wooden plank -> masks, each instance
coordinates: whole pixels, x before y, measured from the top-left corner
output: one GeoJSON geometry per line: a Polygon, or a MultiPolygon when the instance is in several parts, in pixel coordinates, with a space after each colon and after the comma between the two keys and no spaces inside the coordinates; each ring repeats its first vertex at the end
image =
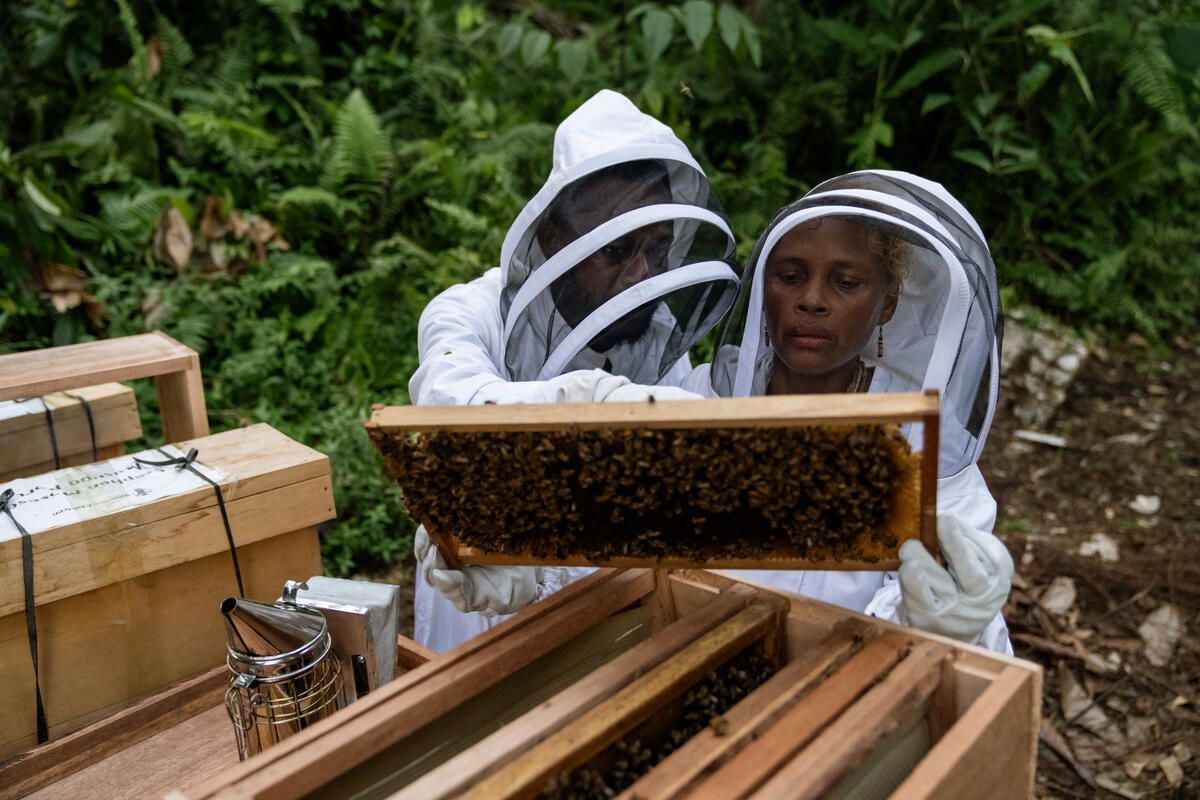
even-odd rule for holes
{"type": "MultiPolygon", "coordinates": [[[[223,696],[229,684],[230,674],[226,666],[221,665],[159,693],[69,735],[20,754],[0,764],[0,800],[14,800],[108,758],[148,738],[177,725],[203,711],[223,705],[223,696]]],[[[227,735],[233,745],[233,735],[231,727],[227,735]]]]}
{"type": "Polygon", "coordinates": [[[733,587],[723,593],[715,596],[703,607],[676,622],[590,674],[572,686],[419,779],[394,796],[392,800],[430,800],[453,797],[512,762],[524,751],[614,695],[638,677],[652,669],[747,606],[758,593],[743,587],[733,587]]]}
{"type": "Polygon", "coordinates": [[[917,644],[909,655],[880,682],[825,729],[823,734],[785,765],[752,796],[757,800],[821,798],[865,761],[874,749],[927,701],[942,679],[942,663],[953,651],[938,644],[926,642],[917,644]]]}
{"type": "MultiPolygon", "coordinates": [[[[219,605],[224,598],[237,592],[227,551],[40,606],[37,611],[42,687],[52,740],[68,734],[187,677],[211,670],[224,660],[225,636],[219,605]]],[[[0,686],[0,758],[9,756],[35,745],[33,679],[23,614],[12,614],[0,620],[0,662],[6,666],[0,686]]],[[[274,600],[286,579],[304,578],[321,572],[320,555],[315,527],[283,534],[238,549],[248,597],[274,600]]]]}
{"type": "Polygon", "coordinates": [[[405,671],[416,669],[432,659],[438,658],[439,654],[432,650],[403,635],[398,635],[397,640],[396,668],[405,671]]]}
{"type": "Polygon", "coordinates": [[[711,777],[695,786],[686,796],[695,800],[728,800],[747,796],[768,780],[888,672],[902,658],[904,642],[893,637],[881,637],[868,643],[841,668],[813,687],[746,746],[726,761],[711,777]]]}
{"type": "Polygon", "coordinates": [[[747,608],[648,673],[607,701],[588,712],[548,738],[518,756],[503,769],[475,785],[460,796],[473,800],[532,797],[537,794],[552,776],[579,766],[657,711],[680,696],[705,674],[768,633],[776,618],[777,608],[773,598],[759,598],[747,608]]]}
{"type": "Polygon", "coordinates": [[[655,589],[642,600],[643,605],[649,608],[653,633],[659,631],[675,622],[678,618],[667,570],[654,570],[655,589]]]}
{"type": "Polygon", "coordinates": [[[210,432],[198,355],[192,353],[186,370],[157,375],[156,384],[165,442],[173,442],[205,436],[210,432]]]}
{"type": "Polygon", "coordinates": [[[469,547],[459,546],[457,553],[458,560],[464,565],[527,565],[593,567],[603,567],[620,569],[647,568],[659,570],[690,569],[722,570],[727,569],[795,569],[833,571],[896,571],[900,563],[898,559],[882,559],[875,561],[848,560],[840,561],[814,561],[772,555],[755,558],[716,558],[698,561],[675,557],[652,557],[640,558],[618,557],[602,559],[592,559],[580,554],[559,559],[536,558],[526,554],[509,554],[488,552],[469,547]]]}
{"type": "Polygon", "coordinates": [[[1011,667],[1004,671],[940,740],[892,795],[895,800],[956,800],[967,796],[984,800],[1006,800],[1033,796],[1037,745],[1037,731],[1040,724],[1040,690],[1035,675],[1029,670],[1011,667]]]}
{"type": "Polygon", "coordinates": [[[124,800],[159,800],[174,786],[188,786],[220,773],[239,762],[232,726],[224,706],[217,704],[174,726],[34,793],[26,800],[76,800],[80,798],[120,798],[124,800]]]}
{"type": "Polygon", "coordinates": [[[923,432],[920,504],[921,513],[920,522],[920,539],[928,551],[937,560],[943,563],[937,536],[937,491],[940,432],[940,418],[936,406],[938,395],[937,391],[932,389],[925,392],[925,396],[933,399],[936,409],[926,413],[923,418],[923,432]]]}
{"type": "Polygon", "coordinates": [[[720,731],[710,726],[692,738],[646,775],[618,796],[619,800],[668,800],[681,797],[707,775],[713,773],[743,748],[762,735],[809,690],[823,680],[828,672],[838,668],[862,647],[864,638],[873,634],[872,629],[856,623],[838,626],[815,647],[800,658],[785,666],[764,684],[724,715],[720,731]]]}
{"type": "Polygon", "coordinates": [[[367,430],[381,434],[441,430],[457,432],[540,431],[574,428],[582,430],[613,428],[649,428],[672,429],[701,428],[791,427],[813,425],[846,425],[899,423],[924,419],[938,410],[937,397],[917,393],[850,394],[846,395],[788,395],[642,403],[580,403],[455,406],[388,406],[374,410],[367,430]]]}
{"type": "Polygon", "coordinates": [[[195,365],[196,352],[161,332],[23,352],[0,356],[0,400],[37,396],[109,382],[156,376],[188,370],[195,365]]]}
{"type": "Polygon", "coordinates": [[[194,799],[234,796],[241,798],[300,798],[391,745],[564,642],[602,618],[634,602],[653,589],[653,574],[642,570],[598,573],[571,585],[434,660],[392,681],[343,711],[286,740],[223,775],[194,789],[187,796],[194,799]]]}
{"type": "MultiPolygon", "coordinates": [[[[114,529],[108,534],[66,546],[34,551],[35,601],[38,606],[152,572],[216,554],[228,554],[228,541],[219,508],[214,506],[126,529],[114,529]]],[[[328,475],[225,502],[237,549],[288,531],[312,527],[335,517],[332,485],[328,475]]],[[[20,562],[0,562],[0,617],[24,613],[24,591],[20,562]]]]}
{"type": "MultiPolygon", "coordinates": [[[[193,445],[199,450],[201,462],[224,471],[227,477],[221,486],[227,505],[239,499],[315,478],[329,478],[328,457],[292,440],[268,426],[260,424],[182,443],[183,450],[193,445]]],[[[192,491],[149,504],[33,533],[32,538],[35,564],[41,568],[52,567],[57,557],[53,551],[125,530],[206,509],[216,509],[216,497],[211,487],[205,485],[192,491]]],[[[8,607],[20,585],[21,543],[17,536],[0,540],[0,593],[8,607]]],[[[190,549],[180,553],[180,561],[192,557],[190,549]]],[[[181,541],[179,547],[190,547],[190,543],[181,541]]],[[[39,575],[38,582],[50,580],[39,575]]]]}

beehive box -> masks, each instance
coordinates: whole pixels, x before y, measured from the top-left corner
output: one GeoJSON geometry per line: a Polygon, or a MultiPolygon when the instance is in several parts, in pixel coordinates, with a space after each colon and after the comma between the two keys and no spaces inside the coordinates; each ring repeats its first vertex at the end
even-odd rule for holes
{"type": "Polygon", "coordinates": [[[268,751],[173,798],[208,800],[219,798],[507,798],[612,796],[649,799],[775,797],[1018,798],[1032,792],[1039,717],[1041,672],[1038,666],[798,597],[784,597],[707,571],[600,570],[268,751]]]}
{"type": "MultiPolygon", "coordinates": [[[[0,800],[65,800],[82,797],[160,800],[169,790],[197,784],[239,763],[234,731],[223,701],[232,676],[224,664],[171,687],[65,737],[0,763],[0,800]]],[[[436,655],[404,636],[398,636],[395,675],[400,677],[436,655]]]]}
{"type": "Polygon", "coordinates": [[[586,566],[894,570],[901,542],[918,536],[935,553],[938,402],[935,394],[785,396],[650,403],[522,405],[455,407],[377,407],[366,427],[404,493],[409,514],[422,521],[451,566],[462,564],[545,564],[586,566]],[[921,423],[922,452],[913,453],[898,425],[921,423]]]}
{"type": "Polygon", "coordinates": [[[115,457],[124,453],[124,443],[143,435],[133,390],[117,382],[43,395],[44,406],[36,400],[0,402],[0,482],[55,470],[54,452],[57,446],[59,467],[67,467],[115,457]],[[45,414],[44,407],[49,408],[53,427],[53,442],[45,414]]]}
{"type": "MultiPolygon", "coordinates": [[[[219,603],[237,592],[225,530],[213,488],[199,481],[197,487],[147,503],[34,530],[31,535],[42,691],[52,740],[178,681],[222,663],[225,650],[219,603]]],[[[183,451],[195,446],[201,464],[218,470],[248,598],[275,598],[284,580],[321,573],[316,525],[335,516],[328,458],[263,424],[178,443],[183,451]]],[[[0,684],[0,758],[35,745],[34,683],[25,622],[21,542],[7,517],[0,517],[0,654],[4,680],[0,684]]],[[[93,466],[53,473],[65,484],[93,466]]],[[[16,518],[30,518],[29,506],[16,506],[16,518]]]]}

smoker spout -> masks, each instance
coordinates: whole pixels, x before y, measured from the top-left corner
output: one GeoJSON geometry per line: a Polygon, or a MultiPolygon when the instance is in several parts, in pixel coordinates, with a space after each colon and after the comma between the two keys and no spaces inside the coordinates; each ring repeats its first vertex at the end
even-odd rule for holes
{"type": "Polygon", "coordinates": [[[306,609],[281,607],[229,596],[221,605],[229,649],[233,653],[252,657],[275,656],[293,652],[309,645],[325,633],[326,624],[322,614],[306,609]]]}

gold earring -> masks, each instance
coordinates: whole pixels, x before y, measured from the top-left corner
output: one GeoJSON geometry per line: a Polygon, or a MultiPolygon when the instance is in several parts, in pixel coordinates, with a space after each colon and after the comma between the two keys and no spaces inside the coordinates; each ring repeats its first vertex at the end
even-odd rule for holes
{"type": "Polygon", "coordinates": [[[880,326],[879,329],[877,344],[877,357],[882,359],[884,354],[884,343],[883,339],[882,326],[880,326]]]}

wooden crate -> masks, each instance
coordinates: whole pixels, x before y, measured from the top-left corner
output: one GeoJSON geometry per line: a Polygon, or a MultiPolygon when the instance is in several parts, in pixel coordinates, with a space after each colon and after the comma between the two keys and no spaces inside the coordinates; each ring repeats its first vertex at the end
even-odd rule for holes
{"type": "Polygon", "coordinates": [[[623,769],[617,758],[641,747],[658,747],[705,686],[748,653],[776,667],[773,675],[711,721],[621,792],[624,799],[780,797],[1018,798],[1032,793],[1040,704],[1041,672],[1038,666],[798,597],[786,597],[712,573],[696,571],[601,570],[397,680],[338,714],[242,764],[172,797],[190,800],[367,797],[416,798],[521,798],[538,796],[550,782],[580,770],[623,769]]]}
{"type": "Polygon", "coordinates": [[[41,397],[52,413],[54,440],[52,444],[45,414],[41,411],[0,420],[0,484],[16,478],[47,472],[55,468],[54,453],[56,444],[61,468],[115,457],[124,453],[124,443],[143,435],[133,390],[117,382],[76,389],[68,393],[56,392],[41,397]],[[79,398],[87,402],[91,412],[91,427],[86,412],[79,398]],[[95,458],[93,458],[93,426],[95,437],[95,458]]]}
{"type": "MultiPolygon", "coordinates": [[[[237,592],[226,535],[213,489],[206,486],[154,502],[32,534],[42,687],[51,739],[58,738],[184,678],[209,670],[224,661],[225,639],[218,607],[222,599],[237,592]]],[[[286,579],[303,579],[322,571],[315,526],[335,516],[328,458],[262,424],[180,443],[182,450],[195,446],[203,463],[226,473],[222,488],[248,597],[273,601],[286,579]]],[[[4,680],[0,682],[0,758],[35,744],[33,674],[26,633],[20,537],[0,539],[0,657],[4,680]]]]}
{"type": "Polygon", "coordinates": [[[195,351],[161,332],[145,334],[17,353],[0,356],[0,401],[45,395],[109,382],[155,377],[165,440],[175,442],[208,435],[209,431],[198,355],[195,351]]]}
{"type": "MultiPolygon", "coordinates": [[[[883,548],[868,534],[860,534],[853,557],[830,559],[781,550],[754,557],[710,557],[701,559],[673,553],[655,556],[622,557],[583,552],[555,558],[533,555],[529,552],[500,552],[462,545],[458,540],[468,531],[445,529],[434,519],[422,519],[426,528],[452,568],[467,564],[530,564],[576,566],[737,569],[897,570],[899,564],[897,552],[903,540],[918,537],[936,555],[936,502],[939,404],[936,392],[921,393],[789,396],[642,403],[521,405],[492,405],[461,407],[375,407],[367,428],[393,474],[404,470],[403,441],[431,432],[468,436],[481,433],[553,432],[574,435],[580,431],[619,431],[631,435],[640,430],[713,430],[754,429],[768,441],[772,431],[788,428],[814,427],[839,430],[858,425],[893,426],[909,422],[923,423],[922,451],[908,455],[892,487],[886,517],[874,533],[890,537],[895,546],[883,548]]],[[[488,500],[499,506],[515,506],[522,500],[491,484],[486,489],[488,500]]],[[[523,466],[514,459],[510,469],[518,471],[523,466]]]]}
{"type": "MultiPolygon", "coordinates": [[[[88,796],[158,800],[172,788],[187,788],[239,763],[234,731],[222,700],[232,677],[224,664],[182,682],[54,742],[26,752],[0,763],[0,800],[55,800],[88,796]]],[[[397,642],[396,677],[416,668],[437,655],[402,635],[397,642]]]]}

